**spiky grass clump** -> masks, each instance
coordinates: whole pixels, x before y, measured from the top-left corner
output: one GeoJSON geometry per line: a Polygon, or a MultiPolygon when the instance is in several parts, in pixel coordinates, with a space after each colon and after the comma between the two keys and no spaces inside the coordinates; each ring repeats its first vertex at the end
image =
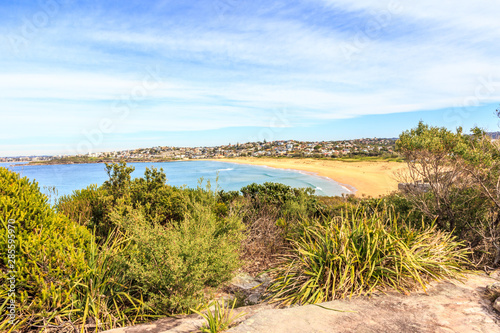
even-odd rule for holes
{"type": "Polygon", "coordinates": [[[203,317],[207,321],[201,328],[202,333],[218,333],[226,330],[239,318],[246,314],[243,312],[237,313],[239,314],[234,313],[234,308],[236,304],[237,299],[234,299],[231,308],[228,303],[228,305],[223,305],[218,301],[211,302],[208,306],[210,307],[214,304],[214,311],[208,310],[204,313],[198,311],[192,308],[191,311],[196,313],[203,317]]]}
{"type": "Polygon", "coordinates": [[[461,277],[464,271],[463,267],[467,262],[467,251],[450,235],[437,229],[433,226],[414,230],[400,221],[391,208],[370,214],[363,208],[326,223],[317,221],[306,224],[302,234],[298,239],[292,240],[293,250],[274,271],[275,279],[269,288],[271,302],[277,302],[283,305],[317,303],[356,295],[367,294],[375,290],[391,288],[407,293],[419,285],[425,290],[425,283],[432,280],[461,277]]]}

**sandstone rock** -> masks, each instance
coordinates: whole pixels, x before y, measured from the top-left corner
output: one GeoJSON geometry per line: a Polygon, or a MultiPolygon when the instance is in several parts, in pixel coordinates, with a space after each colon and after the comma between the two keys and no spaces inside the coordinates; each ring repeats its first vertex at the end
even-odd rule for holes
{"type": "MultiPolygon", "coordinates": [[[[200,316],[196,315],[182,315],[180,316],[163,318],[150,323],[135,325],[137,326],[118,328],[102,332],[105,333],[140,333],[144,332],[153,333],[185,333],[200,332],[200,328],[207,322],[200,316]]],[[[237,324],[249,318],[257,313],[272,308],[268,305],[255,305],[257,306],[252,306],[235,309],[234,310],[235,317],[242,312],[242,316],[237,319],[233,324],[237,324]]]]}
{"type": "MultiPolygon", "coordinates": [[[[347,333],[370,332],[420,332],[464,333],[477,332],[500,333],[500,314],[491,308],[491,301],[484,296],[485,286],[493,286],[497,281],[486,275],[468,275],[466,283],[444,281],[431,283],[426,292],[416,292],[406,295],[390,291],[385,294],[375,293],[370,297],[354,297],[350,300],[338,300],[321,304],[321,306],[312,305],[291,307],[284,309],[273,309],[269,304],[263,304],[235,309],[246,313],[241,323],[226,332],[249,333],[340,332],[347,333]]],[[[204,323],[200,317],[190,315],[177,318],[167,318],[151,323],[109,331],[115,333],[149,332],[154,333],[180,333],[196,331],[204,323]]],[[[495,309],[500,309],[500,298],[494,302],[495,309]]]]}
{"type": "Polygon", "coordinates": [[[294,307],[285,309],[269,309],[259,313],[227,331],[235,333],[253,333],[338,332],[348,333],[369,332],[425,332],[462,333],[477,332],[500,333],[500,315],[491,308],[490,303],[484,295],[484,285],[493,285],[495,281],[487,276],[469,275],[465,284],[458,282],[434,282],[428,287],[427,292],[413,292],[409,296],[394,292],[388,292],[384,294],[375,293],[370,297],[354,297],[350,300],[338,300],[321,304],[321,306],[311,305],[294,307]]]}
{"type": "Polygon", "coordinates": [[[261,284],[260,282],[256,281],[253,277],[246,273],[240,273],[232,279],[230,283],[231,285],[241,289],[248,290],[256,287],[261,284]]]}
{"type": "Polygon", "coordinates": [[[497,297],[495,301],[493,303],[493,307],[496,311],[500,312],[500,297],[497,297]]]}
{"type": "Polygon", "coordinates": [[[486,291],[491,295],[493,295],[500,296],[500,282],[496,282],[491,284],[486,287],[486,291]]]}
{"type": "Polygon", "coordinates": [[[268,274],[262,274],[254,278],[246,273],[239,273],[230,283],[232,291],[243,296],[243,301],[244,305],[254,305],[259,303],[262,301],[263,295],[267,287],[272,281],[268,274]]]}
{"type": "Polygon", "coordinates": [[[489,274],[491,278],[493,278],[497,280],[500,280],[500,269],[496,269],[498,270],[493,271],[489,274]]]}

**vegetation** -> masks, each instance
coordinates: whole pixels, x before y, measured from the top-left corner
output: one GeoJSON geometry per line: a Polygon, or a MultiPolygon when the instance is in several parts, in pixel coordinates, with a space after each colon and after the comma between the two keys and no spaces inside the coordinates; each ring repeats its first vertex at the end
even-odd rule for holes
{"type": "Polygon", "coordinates": [[[281,264],[272,270],[276,278],[269,289],[271,302],[278,302],[284,305],[316,303],[363,294],[368,294],[374,290],[392,288],[407,293],[418,284],[425,289],[425,283],[430,279],[456,278],[461,276],[462,265],[466,263],[466,250],[448,234],[437,230],[435,226],[416,229],[410,227],[396,215],[393,208],[384,208],[382,212],[368,213],[365,208],[343,214],[335,220],[327,221],[308,221],[300,238],[290,240],[293,246],[291,253],[285,256],[281,264]]]}
{"type": "Polygon", "coordinates": [[[233,302],[231,307],[225,305],[221,305],[220,301],[216,301],[209,303],[208,307],[214,307],[214,311],[208,310],[204,313],[198,311],[192,308],[192,311],[202,316],[206,320],[206,324],[200,329],[204,333],[218,333],[226,330],[239,318],[244,315],[244,312],[240,312],[239,314],[234,314],[234,308],[236,304],[236,298],[233,302]]]}
{"type": "MultiPolygon", "coordinates": [[[[2,230],[1,247],[7,249],[7,220],[18,220],[17,241],[16,307],[18,320],[15,326],[10,325],[7,318],[2,318],[2,329],[25,331],[36,331],[41,328],[62,328],[69,325],[83,332],[87,332],[128,325],[159,315],[184,312],[204,301],[205,294],[229,279],[239,265],[239,249],[243,234],[241,219],[229,211],[223,217],[213,209],[217,204],[216,194],[208,188],[188,189],[175,189],[164,184],[165,176],[162,171],[148,170],[143,180],[130,180],[131,169],[124,164],[109,166],[110,179],[100,187],[92,186],[60,199],[57,205],[58,213],[48,203],[47,197],[40,193],[37,184],[4,169],[0,169],[0,194],[2,230]],[[156,207],[157,202],[178,197],[175,207],[156,207]],[[138,196],[138,192],[147,192],[150,197],[138,196]],[[173,214],[179,210],[184,214],[173,214]]],[[[2,279],[7,279],[7,258],[2,258],[2,279]]],[[[7,306],[7,290],[2,289],[2,311],[7,306]]]]}
{"type": "MultiPolygon", "coordinates": [[[[39,192],[38,184],[0,167],[0,221],[2,225],[0,243],[2,249],[7,249],[7,224],[10,219],[15,221],[15,238],[16,242],[15,263],[15,295],[17,323],[10,325],[7,318],[2,318],[0,329],[22,331],[44,327],[48,325],[57,327],[68,324],[78,326],[105,328],[132,323],[141,317],[143,307],[130,295],[133,289],[131,285],[123,284],[120,278],[115,277],[109,264],[114,253],[120,250],[120,244],[115,241],[108,240],[98,251],[91,232],[62,214],[55,212],[47,201],[47,197],[39,192]]],[[[6,255],[0,263],[3,282],[12,275],[6,255]]],[[[4,313],[8,298],[8,289],[2,288],[0,292],[2,303],[2,313],[4,313]]]]}
{"type": "MultiPolygon", "coordinates": [[[[16,289],[17,321],[13,327],[5,317],[0,320],[0,330],[27,332],[70,327],[79,332],[91,332],[128,325],[160,316],[185,313],[206,307],[215,292],[224,286],[240,267],[251,274],[270,269],[274,279],[268,291],[269,300],[281,304],[306,304],[370,293],[375,290],[394,289],[406,293],[433,280],[461,277],[468,267],[487,269],[500,265],[500,156],[498,144],[477,128],[469,135],[419,123],[417,128],[402,133],[397,143],[398,157],[387,149],[386,158],[397,160],[402,156],[408,165],[408,172],[398,175],[407,188],[380,198],[318,197],[309,189],[296,189],[277,183],[251,184],[238,191],[222,191],[201,180],[197,188],[174,187],[166,184],[166,176],[162,169],[148,168],[142,178],[131,179],[134,168],[123,162],[105,165],[109,179],[100,186],[93,185],[60,198],[51,206],[36,184],[5,169],[0,169],[0,195],[1,249],[8,249],[8,220],[16,220],[16,289]]],[[[217,332],[226,328],[234,318],[232,309],[217,304],[214,310],[202,314],[208,322],[203,331],[217,332]]],[[[9,262],[7,256],[0,261],[2,279],[9,277],[9,262]]],[[[5,311],[10,295],[2,288],[0,309],[5,311]]],[[[317,152],[325,148],[326,142],[313,147],[317,152]]],[[[367,160],[380,157],[358,156],[367,160]]]]}
{"type": "Polygon", "coordinates": [[[164,226],[148,222],[140,212],[134,211],[124,216],[119,213],[114,213],[111,218],[119,225],[132,240],[125,253],[119,257],[126,278],[131,281],[140,288],[143,296],[149,306],[155,309],[160,313],[178,313],[183,312],[203,301],[203,293],[207,287],[217,287],[231,278],[233,273],[239,266],[238,250],[242,238],[241,227],[241,221],[235,216],[225,219],[217,219],[213,213],[200,206],[200,212],[195,215],[188,215],[182,222],[164,226]]]}
{"type": "Polygon", "coordinates": [[[472,129],[472,135],[464,135],[461,128],[454,133],[444,128],[431,127],[420,122],[418,127],[402,134],[397,142],[397,148],[405,157],[409,168],[407,173],[400,175],[401,181],[411,184],[419,183],[423,186],[408,186],[403,194],[409,203],[429,219],[434,220],[440,229],[451,232],[467,242],[473,250],[473,260],[478,267],[497,266],[500,262],[500,189],[498,185],[500,178],[500,152],[498,144],[478,128],[472,129]]]}

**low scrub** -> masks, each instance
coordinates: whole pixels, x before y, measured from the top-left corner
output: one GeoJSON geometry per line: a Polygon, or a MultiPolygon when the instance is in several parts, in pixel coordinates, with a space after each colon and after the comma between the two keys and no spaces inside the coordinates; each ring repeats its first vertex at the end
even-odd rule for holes
{"type": "Polygon", "coordinates": [[[122,229],[131,240],[131,244],[125,253],[119,257],[125,276],[141,289],[148,306],[155,309],[160,313],[177,313],[186,311],[202,302],[204,297],[204,292],[229,280],[239,265],[239,248],[243,236],[241,220],[233,215],[222,219],[205,207],[200,205],[195,215],[187,214],[182,221],[164,226],[147,221],[139,210],[133,210],[125,214],[114,212],[110,218],[122,229]]]}
{"type": "MultiPolygon", "coordinates": [[[[57,315],[68,316],[74,295],[73,290],[77,281],[84,276],[86,269],[86,249],[91,240],[91,234],[83,227],[71,221],[62,214],[56,214],[49,204],[46,196],[41,193],[38,184],[0,167],[0,222],[3,226],[0,230],[0,247],[5,254],[9,247],[11,258],[3,255],[0,264],[2,281],[13,278],[15,289],[11,294],[7,288],[0,289],[0,299],[7,300],[13,299],[15,303],[16,321],[14,326],[8,324],[8,318],[3,318],[0,327],[1,331],[13,327],[19,330],[31,325],[43,325],[42,318],[52,318],[57,315]],[[14,244],[8,244],[8,221],[14,221],[14,244]],[[9,245],[16,245],[12,249],[9,245]]],[[[2,302],[2,312],[5,313],[6,302],[2,302]]]]}
{"type": "Polygon", "coordinates": [[[45,329],[60,330],[70,327],[82,332],[89,332],[132,324],[137,320],[144,319],[145,308],[139,298],[131,297],[134,287],[124,284],[120,274],[120,267],[113,266],[111,259],[123,250],[123,242],[121,237],[110,236],[103,246],[98,246],[92,233],[84,227],[60,213],[56,213],[50,205],[46,196],[41,193],[37,184],[6,169],[0,168],[0,246],[3,254],[9,251],[10,256],[3,256],[0,262],[1,281],[11,281],[12,288],[0,288],[0,311],[4,314],[10,311],[9,305],[13,299],[15,306],[12,323],[9,316],[3,316],[0,320],[0,331],[32,332],[45,329]],[[13,234],[14,243],[8,243],[9,221],[13,222],[13,234]]]}
{"type": "Polygon", "coordinates": [[[253,273],[257,273],[262,270],[267,269],[275,263],[277,256],[285,251],[287,246],[286,238],[295,230],[300,221],[319,214],[318,201],[313,189],[296,189],[284,184],[267,182],[263,184],[253,183],[241,189],[242,196],[236,201],[233,196],[231,207],[242,217],[246,227],[246,238],[243,245],[243,257],[245,261],[245,269],[253,273]]]}
{"type": "Polygon", "coordinates": [[[462,244],[447,233],[437,230],[435,226],[413,229],[401,222],[392,209],[386,209],[369,214],[364,208],[351,212],[328,222],[306,221],[302,236],[290,240],[293,246],[292,252],[285,257],[281,264],[272,270],[275,280],[269,288],[270,300],[285,305],[315,303],[369,293],[375,290],[383,290],[391,288],[404,292],[408,292],[419,285],[425,289],[425,285],[428,280],[461,277],[463,270],[462,266],[466,263],[467,251],[460,248],[462,244]]]}

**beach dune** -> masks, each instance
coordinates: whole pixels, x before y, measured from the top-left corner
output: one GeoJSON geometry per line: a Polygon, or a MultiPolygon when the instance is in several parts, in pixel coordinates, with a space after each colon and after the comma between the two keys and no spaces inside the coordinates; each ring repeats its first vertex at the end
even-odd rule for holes
{"type": "Polygon", "coordinates": [[[219,159],[219,161],[244,164],[261,165],[278,168],[299,170],[314,173],[321,176],[327,177],[343,185],[348,185],[355,188],[355,195],[377,197],[396,190],[398,182],[395,178],[395,173],[406,169],[406,164],[401,162],[373,161],[356,161],[326,160],[310,159],[306,158],[300,159],[283,158],[279,159],[275,158],[250,158],[241,157],[237,158],[219,159]]]}

